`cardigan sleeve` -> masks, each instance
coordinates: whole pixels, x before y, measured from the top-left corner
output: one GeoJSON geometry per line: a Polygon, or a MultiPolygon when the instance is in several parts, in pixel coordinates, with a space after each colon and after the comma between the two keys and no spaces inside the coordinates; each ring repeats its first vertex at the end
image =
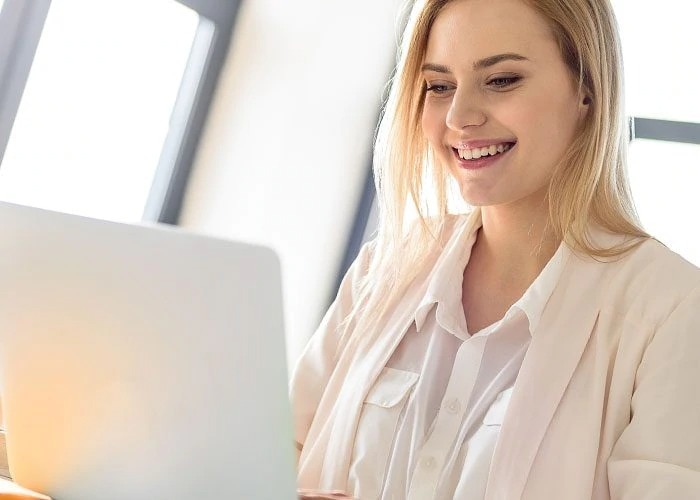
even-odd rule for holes
{"type": "Polygon", "coordinates": [[[637,372],[631,404],[631,420],[615,445],[608,462],[608,475],[611,498],[617,500],[633,500],[700,499],[700,287],[695,287],[659,327],[647,347],[637,372]]]}
{"type": "Polygon", "coordinates": [[[297,362],[291,379],[290,392],[294,421],[294,434],[298,452],[303,445],[321,399],[335,366],[337,355],[341,348],[342,322],[350,312],[357,298],[358,284],[368,271],[374,242],[367,242],[361,249],[357,257],[343,278],[336,297],[297,362]]]}

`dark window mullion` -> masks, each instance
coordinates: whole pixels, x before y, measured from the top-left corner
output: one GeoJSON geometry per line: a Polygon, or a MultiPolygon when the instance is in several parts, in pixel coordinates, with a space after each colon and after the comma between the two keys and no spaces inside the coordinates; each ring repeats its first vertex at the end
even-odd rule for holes
{"type": "Polygon", "coordinates": [[[195,38],[172,116],[171,123],[145,210],[142,219],[171,224],[178,224],[184,196],[197,149],[219,77],[226,58],[240,1],[236,0],[175,0],[199,13],[201,19],[195,38]]]}
{"type": "Polygon", "coordinates": [[[0,17],[0,165],[8,144],[10,135],[20,104],[35,54],[38,46],[52,0],[5,0],[0,17]]]}
{"type": "Polygon", "coordinates": [[[210,20],[223,27],[226,24],[233,24],[233,19],[238,11],[240,0],[174,0],[195,11],[201,16],[210,20]]]}
{"type": "Polygon", "coordinates": [[[661,120],[635,117],[630,119],[631,131],[630,135],[632,139],[646,139],[685,143],[696,144],[700,144],[700,124],[696,123],[661,120]]]}

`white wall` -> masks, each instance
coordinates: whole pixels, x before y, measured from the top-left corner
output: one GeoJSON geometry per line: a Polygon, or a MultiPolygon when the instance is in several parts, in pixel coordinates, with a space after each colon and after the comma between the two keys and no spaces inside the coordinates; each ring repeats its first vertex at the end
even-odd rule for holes
{"type": "Polygon", "coordinates": [[[277,250],[282,260],[290,369],[327,306],[355,212],[368,163],[381,96],[394,61],[398,35],[401,0],[296,0],[256,0],[243,2],[229,56],[203,138],[183,210],[183,226],[214,235],[265,244],[277,250]]]}

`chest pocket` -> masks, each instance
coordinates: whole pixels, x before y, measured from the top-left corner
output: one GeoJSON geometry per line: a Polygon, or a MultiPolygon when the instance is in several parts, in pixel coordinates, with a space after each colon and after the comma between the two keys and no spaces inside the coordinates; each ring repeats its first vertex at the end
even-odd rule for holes
{"type": "Polygon", "coordinates": [[[349,473],[349,487],[354,497],[368,500],[379,498],[399,420],[407,403],[408,397],[418,378],[418,373],[386,367],[382,371],[364,401],[355,438],[351,467],[349,473]]]}

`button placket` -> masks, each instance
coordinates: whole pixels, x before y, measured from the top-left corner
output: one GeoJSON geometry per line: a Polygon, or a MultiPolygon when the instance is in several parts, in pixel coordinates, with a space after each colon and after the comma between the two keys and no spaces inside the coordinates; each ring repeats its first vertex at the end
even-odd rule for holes
{"type": "Polygon", "coordinates": [[[420,452],[411,483],[409,494],[409,500],[422,500],[432,498],[437,488],[440,475],[449,451],[461,428],[463,413],[467,408],[461,399],[452,395],[461,394],[468,400],[475,385],[477,379],[486,342],[486,337],[476,337],[468,340],[459,348],[441,407],[436,416],[432,432],[420,452]]]}
{"type": "Polygon", "coordinates": [[[411,481],[411,485],[409,495],[409,500],[423,500],[432,498],[437,487],[442,466],[434,456],[429,455],[419,459],[411,481]]]}
{"type": "Polygon", "coordinates": [[[462,406],[461,401],[457,398],[453,398],[447,403],[446,408],[447,412],[453,415],[460,415],[461,417],[461,412],[462,406]]]}

